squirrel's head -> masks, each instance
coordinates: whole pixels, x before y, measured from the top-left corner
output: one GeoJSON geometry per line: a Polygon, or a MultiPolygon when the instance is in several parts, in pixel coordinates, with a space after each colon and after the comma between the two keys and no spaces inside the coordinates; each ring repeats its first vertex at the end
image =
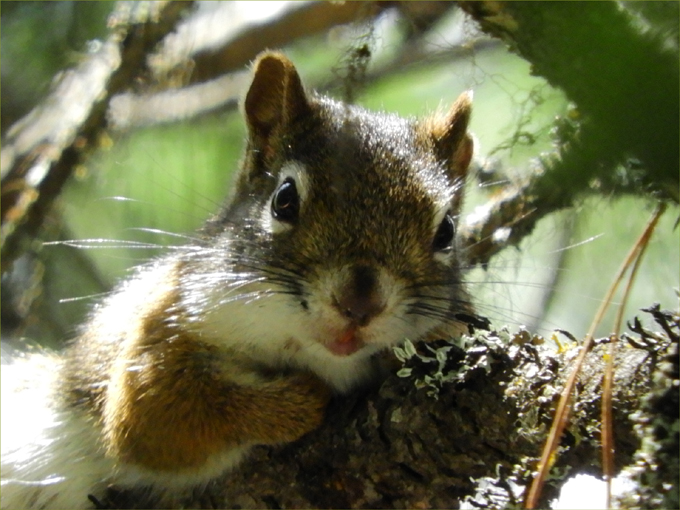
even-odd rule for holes
{"type": "Polygon", "coordinates": [[[456,322],[456,315],[470,309],[461,282],[456,231],[466,173],[472,154],[472,142],[467,130],[471,109],[471,94],[463,93],[448,111],[422,120],[407,120],[394,115],[371,112],[305,91],[294,65],[283,54],[267,52],[254,63],[254,78],[242,104],[248,131],[248,145],[234,194],[219,217],[209,224],[227,254],[229,270],[245,277],[216,291],[224,304],[243,295],[252,297],[248,305],[257,316],[246,319],[265,323],[257,332],[267,339],[248,339],[254,343],[272,341],[272,334],[282,336],[281,345],[292,353],[325,360],[357,358],[406,339],[415,340],[456,322]]]}

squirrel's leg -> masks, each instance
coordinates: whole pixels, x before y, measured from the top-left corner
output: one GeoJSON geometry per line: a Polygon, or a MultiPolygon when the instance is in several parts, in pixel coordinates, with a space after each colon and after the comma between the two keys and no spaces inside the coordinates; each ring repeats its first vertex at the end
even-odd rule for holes
{"type": "Polygon", "coordinates": [[[104,409],[105,432],[111,452],[124,463],[158,474],[194,473],[210,466],[220,471],[228,467],[228,453],[255,444],[271,444],[292,441],[319,426],[330,394],[329,389],[321,380],[310,374],[298,374],[267,376],[242,366],[235,367],[234,375],[230,376],[230,362],[218,348],[197,341],[192,338],[175,337],[171,340],[138,347],[127,354],[114,370],[104,409]]]}

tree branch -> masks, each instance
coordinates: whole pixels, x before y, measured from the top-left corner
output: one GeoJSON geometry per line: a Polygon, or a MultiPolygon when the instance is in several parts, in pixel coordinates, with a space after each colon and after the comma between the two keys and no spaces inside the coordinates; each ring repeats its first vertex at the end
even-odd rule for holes
{"type": "MultiPolygon", "coordinates": [[[[680,187],[678,168],[679,110],[678,94],[679,76],[677,47],[673,50],[656,34],[646,32],[635,26],[631,14],[612,1],[581,4],[560,2],[547,5],[540,2],[459,2],[464,10],[477,21],[485,32],[504,41],[516,52],[530,63],[534,74],[545,77],[550,84],[563,90],[576,105],[570,117],[558,118],[554,126],[555,150],[534,162],[527,182],[511,186],[486,205],[484,210],[463,227],[462,238],[471,265],[488,263],[491,257],[509,245],[514,245],[531,232],[539,219],[552,212],[572,205],[577,198],[588,193],[616,194],[633,193],[678,202],[680,187]]],[[[669,6],[669,14],[678,10],[676,6],[669,6]]]]}
{"type": "MultiPolygon", "coordinates": [[[[252,508],[457,508],[466,498],[485,508],[502,508],[508,504],[521,505],[524,489],[531,480],[561,387],[579,349],[574,347],[561,354],[542,345],[542,340],[523,331],[513,335],[504,330],[465,337],[460,341],[417,344],[417,352],[407,346],[399,354],[404,361],[377,388],[332,402],[323,427],[294,443],[280,447],[257,447],[239,469],[210,485],[206,492],[189,497],[191,507],[252,508]]],[[[605,339],[589,354],[578,387],[571,424],[562,442],[562,453],[553,471],[555,475],[544,496],[543,504],[555,496],[557,487],[569,471],[597,473],[600,468],[599,443],[600,390],[607,344],[605,339]]],[[[657,336],[657,342],[634,341],[637,348],[622,349],[617,357],[613,400],[618,469],[633,462],[633,456],[640,444],[631,416],[653,385],[652,375],[658,362],[676,348],[675,341],[657,336]]],[[[111,489],[108,504],[113,507],[142,508],[154,504],[140,493],[111,489]]],[[[678,318],[667,317],[677,339],[678,318]]]]}
{"type": "MultiPolygon", "coordinates": [[[[678,201],[680,186],[678,145],[680,108],[677,93],[680,81],[677,47],[671,48],[664,40],[664,35],[641,29],[629,11],[614,2],[598,2],[586,4],[558,3],[549,5],[533,2],[461,2],[461,6],[478,22],[483,30],[509,44],[511,49],[531,63],[533,73],[545,77],[552,86],[562,89],[577,106],[579,117],[592,128],[582,135],[579,150],[588,156],[589,165],[579,169],[554,166],[541,190],[545,194],[557,194],[556,189],[584,189],[594,178],[615,181],[615,165],[626,165],[631,158],[637,159],[644,170],[638,177],[641,187],[649,187],[662,197],[678,201]]],[[[668,15],[677,17],[678,6],[669,4],[667,8],[668,15]]]]}

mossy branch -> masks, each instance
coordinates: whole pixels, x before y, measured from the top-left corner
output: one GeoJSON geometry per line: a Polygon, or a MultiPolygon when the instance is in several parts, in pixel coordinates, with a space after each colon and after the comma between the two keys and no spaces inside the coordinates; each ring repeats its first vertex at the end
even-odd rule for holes
{"type": "MultiPolygon", "coordinates": [[[[493,255],[509,245],[515,245],[532,230],[538,220],[549,213],[572,205],[581,196],[597,193],[609,196],[629,193],[678,203],[680,190],[679,157],[679,71],[677,41],[666,41],[669,35],[641,29],[633,14],[614,2],[558,3],[528,2],[459,2],[463,9],[489,34],[506,42],[510,48],[530,63],[534,74],[544,77],[551,85],[562,90],[574,104],[569,118],[559,118],[555,124],[554,151],[537,159],[527,181],[509,188],[488,204],[488,214],[463,228],[463,244],[469,252],[470,263],[486,264],[493,255]]],[[[664,6],[670,16],[678,16],[678,3],[669,2],[664,6]]]]}
{"type": "MultiPolygon", "coordinates": [[[[397,352],[392,373],[377,387],[333,402],[322,427],[294,443],[279,447],[257,447],[242,465],[202,491],[188,496],[189,507],[232,508],[457,508],[465,499],[482,508],[520,507],[536,466],[562,386],[578,353],[578,346],[565,338],[568,347],[561,354],[543,344],[543,340],[522,330],[513,333],[503,330],[476,334],[456,340],[406,346],[397,352]]],[[[677,425],[677,407],[657,405],[659,401],[677,400],[677,342],[680,324],[678,315],[651,307],[649,313],[658,317],[671,336],[648,331],[635,320],[634,333],[627,336],[628,348],[618,351],[613,392],[617,471],[630,464],[634,468],[643,437],[636,430],[641,424],[662,418],[670,431],[677,425]]],[[[555,496],[564,478],[573,473],[600,473],[600,393],[608,339],[601,339],[586,359],[574,404],[571,424],[563,437],[559,458],[542,500],[544,505],[555,496]]],[[[650,500],[662,500],[669,491],[663,488],[677,470],[677,454],[674,460],[667,455],[678,435],[667,437],[654,486],[641,488],[650,500]]],[[[108,504],[116,508],[146,508],[153,504],[142,491],[123,491],[111,488],[108,504]]],[[[657,462],[658,448],[647,448],[646,463],[657,462]]]]}

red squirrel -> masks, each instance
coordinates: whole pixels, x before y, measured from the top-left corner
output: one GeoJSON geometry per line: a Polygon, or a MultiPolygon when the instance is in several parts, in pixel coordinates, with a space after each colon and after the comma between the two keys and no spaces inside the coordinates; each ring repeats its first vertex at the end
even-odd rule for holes
{"type": "Polygon", "coordinates": [[[371,377],[375,355],[407,339],[418,340],[450,333],[460,325],[455,316],[471,309],[463,284],[456,232],[466,173],[472,154],[472,141],[467,131],[471,110],[471,94],[463,93],[449,110],[418,120],[369,111],[305,90],[293,64],[279,52],[264,52],[254,63],[253,79],[242,106],[248,133],[247,144],[232,194],[189,244],[141,267],[93,310],[77,337],[62,354],[33,354],[2,371],[2,508],[88,508],[109,486],[148,487],[163,499],[204,484],[232,468],[253,445],[291,442],[321,425],[330,394],[347,392],[371,377]],[[4,412],[12,400],[30,407],[28,413],[4,412]]]}

